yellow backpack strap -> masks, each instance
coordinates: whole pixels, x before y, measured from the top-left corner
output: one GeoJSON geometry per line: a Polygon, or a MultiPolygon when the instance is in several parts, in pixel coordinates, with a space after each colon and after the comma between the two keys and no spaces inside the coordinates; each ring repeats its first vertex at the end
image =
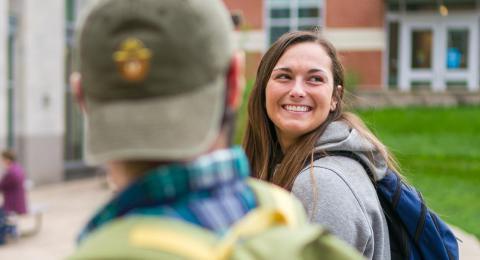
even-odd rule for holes
{"type": "Polygon", "coordinates": [[[274,208],[282,212],[285,216],[289,225],[297,226],[306,223],[307,218],[305,214],[304,209],[300,202],[295,198],[290,193],[283,189],[277,186],[260,180],[254,179],[249,179],[247,182],[254,192],[257,198],[258,207],[263,208],[274,208]]]}
{"type": "Polygon", "coordinates": [[[212,239],[200,239],[191,235],[200,231],[209,233],[207,234],[202,234],[206,237],[216,236],[211,232],[207,230],[187,223],[183,223],[184,227],[180,228],[174,225],[162,225],[160,229],[139,229],[132,234],[132,237],[138,246],[149,246],[191,259],[228,259],[232,252],[237,241],[261,233],[275,226],[281,225],[294,228],[304,223],[306,218],[303,213],[303,209],[299,202],[294,199],[290,193],[274,185],[261,181],[250,178],[247,182],[254,192],[256,196],[258,204],[257,208],[251,211],[234,225],[224,237],[218,237],[217,241],[212,243],[212,239]],[[192,229],[197,229],[194,233],[192,229]]]}
{"type": "Polygon", "coordinates": [[[213,233],[205,229],[187,223],[174,220],[160,219],[155,225],[140,225],[132,229],[129,235],[129,239],[132,246],[147,249],[152,249],[158,251],[163,251],[183,258],[204,260],[215,259],[214,245],[216,238],[213,233]]]}
{"type": "Polygon", "coordinates": [[[290,223],[286,214],[277,208],[258,208],[251,211],[234,225],[224,237],[216,237],[214,233],[200,227],[192,225],[188,223],[177,221],[160,220],[161,225],[140,225],[132,229],[130,233],[130,241],[133,246],[143,248],[163,251],[189,259],[204,259],[221,260],[228,259],[233,251],[237,241],[250,237],[263,232],[275,226],[286,226],[291,227],[296,226],[296,223],[290,223]],[[216,238],[212,240],[212,235],[216,238]]]}
{"type": "Polygon", "coordinates": [[[216,259],[227,259],[233,250],[235,243],[243,238],[250,237],[265,231],[272,227],[281,225],[291,228],[295,228],[305,223],[306,218],[301,204],[288,192],[272,184],[262,181],[250,178],[247,182],[254,192],[256,196],[258,205],[257,208],[251,211],[242,219],[233,226],[228,234],[217,247],[216,259]]]}
{"type": "Polygon", "coordinates": [[[218,240],[218,236],[208,230],[192,224],[174,219],[148,216],[131,216],[114,221],[94,232],[83,241],[73,256],[68,259],[72,260],[83,259],[132,259],[132,255],[137,259],[214,259],[214,248],[218,240]]]}
{"type": "Polygon", "coordinates": [[[275,226],[281,225],[288,226],[288,221],[286,216],[281,212],[275,209],[259,208],[251,211],[245,217],[235,224],[215,248],[215,259],[228,259],[233,251],[236,242],[263,232],[275,226]]]}

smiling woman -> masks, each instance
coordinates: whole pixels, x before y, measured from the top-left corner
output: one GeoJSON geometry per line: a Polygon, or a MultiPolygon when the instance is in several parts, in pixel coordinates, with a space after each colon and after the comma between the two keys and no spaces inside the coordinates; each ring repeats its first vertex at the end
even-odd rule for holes
{"type": "Polygon", "coordinates": [[[374,187],[362,165],[357,161],[341,156],[326,156],[341,151],[353,152],[369,167],[375,179],[382,179],[388,167],[396,170],[396,164],[390,155],[387,148],[379,141],[357,116],[343,111],[342,101],[344,86],[343,68],[337,57],[335,49],[327,40],[312,32],[291,32],[280,37],[270,48],[262,59],[257,72],[257,76],[248,104],[248,122],[243,144],[252,166],[252,172],[255,177],[274,183],[294,193],[303,203],[312,221],[323,224],[335,234],[353,246],[369,259],[391,259],[390,244],[387,224],[374,187]]]}

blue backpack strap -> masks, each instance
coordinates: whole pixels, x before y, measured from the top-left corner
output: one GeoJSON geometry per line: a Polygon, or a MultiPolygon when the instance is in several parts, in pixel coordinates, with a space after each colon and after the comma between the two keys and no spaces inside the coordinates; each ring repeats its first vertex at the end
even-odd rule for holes
{"type": "MultiPolygon", "coordinates": [[[[364,169],[376,190],[378,198],[387,222],[389,234],[391,257],[392,260],[399,260],[412,259],[411,256],[412,244],[408,234],[401,220],[395,212],[392,204],[388,202],[388,200],[378,192],[378,184],[371,170],[365,162],[359,156],[352,152],[348,151],[334,151],[327,154],[314,154],[314,160],[316,160],[328,156],[343,156],[354,160],[360,164],[364,169]]],[[[401,186],[397,186],[395,190],[393,197],[396,205],[400,197],[401,186]]]]}
{"type": "Polygon", "coordinates": [[[356,154],[349,151],[337,151],[326,154],[319,154],[314,156],[315,160],[326,156],[342,156],[350,158],[358,162],[364,168],[376,189],[378,197],[386,218],[388,224],[392,259],[440,259],[453,260],[459,258],[459,253],[457,241],[453,233],[443,221],[435,214],[428,209],[420,193],[413,187],[405,183],[397,173],[390,169],[388,169],[385,177],[380,180],[376,180],[370,168],[365,161],[356,154]]]}

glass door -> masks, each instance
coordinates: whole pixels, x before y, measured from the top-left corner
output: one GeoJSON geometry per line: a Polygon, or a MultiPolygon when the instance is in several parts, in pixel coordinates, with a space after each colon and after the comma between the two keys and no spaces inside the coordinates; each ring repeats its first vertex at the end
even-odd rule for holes
{"type": "Polygon", "coordinates": [[[437,55],[439,48],[440,35],[438,26],[431,20],[423,18],[424,19],[407,19],[403,22],[401,27],[400,50],[400,61],[399,88],[402,90],[413,90],[426,89],[430,90],[435,88],[439,88],[442,84],[438,78],[441,70],[440,60],[442,59],[437,55]]]}
{"type": "Polygon", "coordinates": [[[433,55],[434,49],[434,28],[426,26],[424,27],[412,28],[410,34],[410,48],[411,46],[410,62],[411,74],[410,85],[412,89],[431,88],[434,80],[434,59],[433,55]]]}
{"type": "Polygon", "coordinates": [[[435,91],[452,90],[473,90],[478,89],[478,48],[473,47],[478,45],[479,40],[478,33],[478,24],[475,20],[468,17],[456,16],[441,17],[439,16],[422,16],[416,17],[404,18],[401,31],[400,48],[400,62],[399,85],[400,89],[405,90],[409,90],[426,89],[435,91]]]}

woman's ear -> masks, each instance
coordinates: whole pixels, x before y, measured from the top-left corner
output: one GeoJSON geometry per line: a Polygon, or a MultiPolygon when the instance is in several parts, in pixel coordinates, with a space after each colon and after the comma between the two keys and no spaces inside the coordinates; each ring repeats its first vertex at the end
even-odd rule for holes
{"type": "Polygon", "coordinates": [[[341,101],[340,100],[343,95],[343,86],[339,85],[337,85],[333,92],[330,108],[330,111],[335,111],[336,107],[337,107],[337,103],[341,101]]]}
{"type": "Polygon", "coordinates": [[[76,101],[80,108],[83,112],[86,112],[83,90],[81,82],[81,74],[77,72],[73,72],[70,76],[70,84],[72,89],[73,95],[76,101]]]}
{"type": "Polygon", "coordinates": [[[243,95],[245,87],[245,78],[244,74],[245,66],[245,53],[242,51],[237,51],[233,56],[230,63],[230,66],[227,77],[227,89],[228,87],[227,94],[228,92],[227,101],[227,106],[231,108],[234,111],[238,110],[242,103],[243,95]]]}

